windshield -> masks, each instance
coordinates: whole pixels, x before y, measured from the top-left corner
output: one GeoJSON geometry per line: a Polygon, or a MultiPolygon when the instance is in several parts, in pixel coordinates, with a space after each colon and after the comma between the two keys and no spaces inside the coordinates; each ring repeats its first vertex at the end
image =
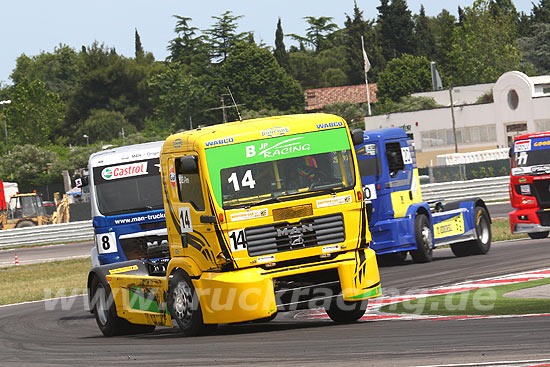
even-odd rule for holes
{"type": "Polygon", "coordinates": [[[217,147],[207,150],[210,176],[216,198],[224,209],[256,205],[283,200],[288,197],[315,195],[347,189],[355,185],[352,155],[346,129],[326,130],[217,147]]]}
{"type": "Polygon", "coordinates": [[[147,160],[133,162],[126,164],[122,164],[98,167],[93,167],[94,185],[96,192],[98,209],[104,215],[112,215],[128,213],[141,212],[163,208],[159,159],[156,158],[147,160]]]}
{"type": "Polygon", "coordinates": [[[550,146],[550,137],[542,137],[540,138],[526,139],[515,141],[514,146],[514,152],[512,156],[511,164],[512,168],[516,168],[516,173],[521,173],[525,174],[532,173],[537,173],[537,168],[540,168],[541,165],[550,165],[550,156],[549,152],[550,146]],[[530,169],[520,169],[528,167],[530,169]],[[538,165],[539,167],[533,167],[538,165]]]}

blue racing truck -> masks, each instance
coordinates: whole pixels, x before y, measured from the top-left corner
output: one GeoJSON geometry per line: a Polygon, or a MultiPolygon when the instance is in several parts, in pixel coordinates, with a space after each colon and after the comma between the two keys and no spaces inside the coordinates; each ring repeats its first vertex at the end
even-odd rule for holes
{"type": "Polygon", "coordinates": [[[149,268],[152,274],[163,274],[169,255],[169,250],[162,194],[159,157],[163,141],[119,147],[94,153],[90,156],[88,165],[89,177],[82,183],[90,188],[92,220],[95,234],[95,246],[92,250],[92,266],[116,263],[128,260],[142,260],[149,268]]]}
{"type": "Polygon", "coordinates": [[[491,243],[491,220],[487,207],[482,199],[476,198],[446,203],[439,202],[430,204],[422,200],[414,146],[412,139],[400,127],[387,129],[364,131],[364,143],[355,147],[369,219],[369,226],[372,236],[371,248],[375,251],[381,264],[404,262],[408,251],[415,263],[431,262],[433,249],[439,246],[449,245],[456,256],[463,256],[488,253],[491,243]]]}

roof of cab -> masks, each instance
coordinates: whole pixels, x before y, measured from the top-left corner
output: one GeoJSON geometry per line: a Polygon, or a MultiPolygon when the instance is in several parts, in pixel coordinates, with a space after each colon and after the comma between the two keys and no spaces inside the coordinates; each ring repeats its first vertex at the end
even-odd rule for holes
{"type": "Polygon", "coordinates": [[[347,127],[347,125],[341,117],[335,115],[320,113],[314,114],[302,114],[278,116],[238,121],[204,127],[175,134],[167,138],[164,144],[163,151],[182,150],[193,150],[204,149],[215,146],[223,145],[256,140],[268,137],[272,137],[284,135],[291,135],[305,132],[335,128],[347,127]]]}
{"type": "Polygon", "coordinates": [[[518,136],[514,138],[515,141],[525,139],[529,139],[543,137],[550,137],[550,131],[544,131],[546,132],[531,133],[518,136]]]}
{"type": "Polygon", "coordinates": [[[386,129],[371,130],[365,131],[364,134],[365,142],[368,140],[384,140],[391,139],[408,138],[408,136],[404,130],[400,128],[384,128],[386,129]]]}
{"type": "MultiPolygon", "coordinates": [[[[118,147],[113,148],[96,152],[90,155],[89,160],[89,167],[94,166],[98,164],[105,164],[114,163],[122,157],[129,154],[137,152],[155,152],[157,158],[164,142],[165,141],[157,141],[151,142],[137,144],[118,147]]],[[[137,159],[129,159],[130,162],[137,159]]]]}

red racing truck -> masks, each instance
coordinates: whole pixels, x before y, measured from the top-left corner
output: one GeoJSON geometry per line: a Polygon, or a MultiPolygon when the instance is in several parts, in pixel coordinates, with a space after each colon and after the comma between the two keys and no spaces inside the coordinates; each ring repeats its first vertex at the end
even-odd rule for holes
{"type": "Polygon", "coordinates": [[[550,231],[550,131],[538,133],[522,135],[515,138],[510,154],[511,161],[510,196],[511,206],[517,209],[508,214],[512,233],[527,233],[531,239],[546,238],[550,231]]]}

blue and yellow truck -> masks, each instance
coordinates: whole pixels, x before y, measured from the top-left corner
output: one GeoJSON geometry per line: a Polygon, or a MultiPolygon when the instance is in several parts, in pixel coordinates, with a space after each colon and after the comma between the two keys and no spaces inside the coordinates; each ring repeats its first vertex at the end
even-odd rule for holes
{"type": "Polygon", "coordinates": [[[449,245],[456,256],[463,256],[488,253],[491,243],[491,218],[483,199],[475,198],[443,204],[439,202],[435,204],[433,210],[422,198],[413,140],[400,127],[376,130],[365,131],[363,143],[355,147],[369,220],[369,226],[372,237],[371,248],[378,254],[379,262],[387,263],[403,262],[409,251],[415,263],[432,261],[432,250],[438,246],[449,245]]]}

